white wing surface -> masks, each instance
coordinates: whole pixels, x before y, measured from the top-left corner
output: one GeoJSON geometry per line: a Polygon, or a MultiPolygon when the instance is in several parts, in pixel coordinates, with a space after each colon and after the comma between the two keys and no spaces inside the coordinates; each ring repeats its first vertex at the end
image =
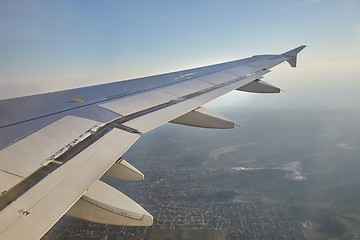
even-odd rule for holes
{"type": "Polygon", "coordinates": [[[283,54],[275,55],[260,55],[230,62],[149,77],[75,89],[4,100],[0,102],[0,239],[39,239],[66,213],[85,220],[118,225],[147,226],[152,224],[152,216],[132,200],[99,180],[105,174],[119,179],[132,180],[140,180],[144,177],[139,171],[121,157],[141,135],[167,122],[207,128],[233,128],[234,124],[229,120],[200,106],[233,90],[266,93],[279,93],[279,89],[261,80],[265,74],[269,73],[271,68],[285,61],[295,68],[297,55],[305,46],[301,46],[283,54]]]}

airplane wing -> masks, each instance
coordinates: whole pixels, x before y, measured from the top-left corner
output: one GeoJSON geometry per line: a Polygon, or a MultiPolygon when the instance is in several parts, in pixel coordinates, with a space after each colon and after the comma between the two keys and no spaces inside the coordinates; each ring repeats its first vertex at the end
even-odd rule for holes
{"type": "Polygon", "coordinates": [[[301,46],[283,54],[271,55],[259,55],[244,59],[198,68],[148,77],[62,91],[10,99],[0,100],[0,239],[39,239],[66,213],[85,220],[108,224],[140,226],[152,225],[153,218],[147,211],[125,195],[100,180],[103,175],[126,180],[140,180],[144,177],[142,173],[121,157],[141,135],[167,122],[207,128],[234,128],[234,123],[227,119],[202,107],[206,103],[233,90],[264,93],[276,93],[281,90],[261,80],[265,74],[269,73],[271,68],[285,61],[295,68],[297,55],[305,46],[301,46]]]}

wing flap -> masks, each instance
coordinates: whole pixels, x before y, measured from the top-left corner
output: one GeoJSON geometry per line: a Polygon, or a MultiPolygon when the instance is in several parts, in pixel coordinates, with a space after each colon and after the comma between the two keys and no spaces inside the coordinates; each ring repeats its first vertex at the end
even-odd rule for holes
{"type": "Polygon", "coordinates": [[[78,200],[108,169],[140,136],[137,134],[130,133],[117,129],[112,129],[111,131],[67,162],[50,174],[12,203],[0,212],[0,239],[34,239],[39,238],[78,200]]]}
{"type": "Polygon", "coordinates": [[[71,116],[67,116],[59,120],[22,139],[10,146],[0,151],[0,171],[19,177],[17,182],[12,181],[2,180],[0,188],[4,191],[10,188],[18,182],[22,180],[21,178],[25,178],[44,165],[45,165],[50,161],[63,149],[71,146],[74,141],[79,141],[82,135],[95,126],[101,124],[98,122],[83,118],[71,116]]]}

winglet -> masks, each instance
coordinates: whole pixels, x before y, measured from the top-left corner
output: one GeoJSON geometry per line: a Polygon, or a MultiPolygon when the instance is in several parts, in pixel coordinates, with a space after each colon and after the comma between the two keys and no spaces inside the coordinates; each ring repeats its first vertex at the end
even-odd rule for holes
{"type": "Polygon", "coordinates": [[[296,67],[297,63],[297,55],[300,51],[306,47],[306,45],[303,45],[301,46],[289,51],[282,54],[280,54],[288,58],[287,61],[292,67],[296,67]]]}

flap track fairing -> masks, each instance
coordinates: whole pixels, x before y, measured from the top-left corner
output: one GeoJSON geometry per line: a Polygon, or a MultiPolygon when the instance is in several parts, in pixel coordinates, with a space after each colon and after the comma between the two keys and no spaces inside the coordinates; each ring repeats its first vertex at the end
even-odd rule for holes
{"type": "Polygon", "coordinates": [[[236,90],[248,92],[259,93],[278,93],[282,90],[264,81],[258,79],[256,80],[251,82],[241,87],[236,89],[236,90]]]}
{"type": "Polygon", "coordinates": [[[143,180],[144,178],[144,174],[142,173],[132,165],[124,159],[120,158],[113,164],[105,174],[106,176],[122,180],[132,181],[136,181],[143,180]]]}
{"type": "Polygon", "coordinates": [[[234,128],[235,124],[229,120],[219,114],[212,112],[209,110],[202,107],[200,107],[187,113],[177,118],[170,121],[172,123],[189,126],[205,128],[226,129],[230,129],[234,128]]]}
{"type": "Polygon", "coordinates": [[[147,211],[134,201],[119,191],[105,183],[99,180],[70,208],[70,210],[66,214],[83,220],[106,224],[125,226],[151,226],[153,223],[153,217],[147,211]]]}

